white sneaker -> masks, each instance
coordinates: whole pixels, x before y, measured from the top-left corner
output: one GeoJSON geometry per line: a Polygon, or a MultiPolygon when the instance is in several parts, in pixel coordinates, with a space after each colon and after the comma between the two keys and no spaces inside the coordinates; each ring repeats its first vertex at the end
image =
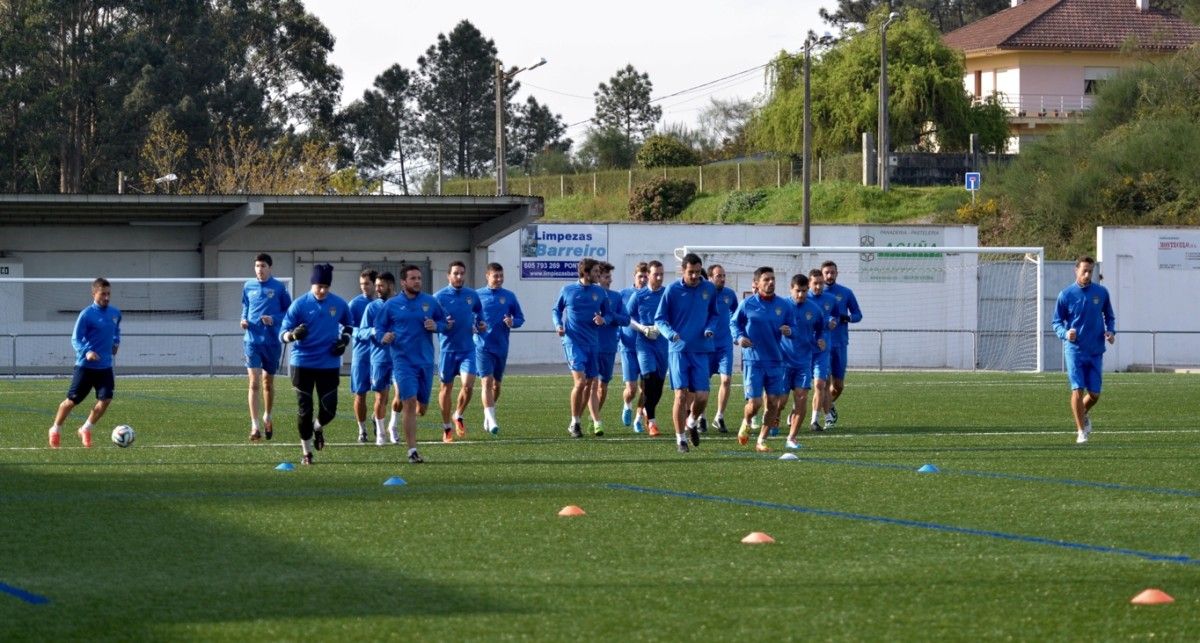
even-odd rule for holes
{"type": "Polygon", "coordinates": [[[398,444],[400,440],[399,437],[399,428],[388,428],[390,442],[393,444],[398,444]]]}
{"type": "Polygon", "coordinates": [[[800,445],[795,441],[791,439],[787,439],[785,447],[788,449],[794,450],[800,448],[800,445]]]}
{"type": "Polygon", "coordinates": [[[1082,444],[1088,442],[1089,437],[1089,433],[1086,429],[1083,431],[1077,431],[1076,444],[1082,444]]]}
{"type": "Polygon", "coordinates": [[[832,413],[825,413],[825,425],[826,429],[834,427],[836,423],[836,419],[832,413]]]}
{"type": "Polygon", "coordinates": [[[375,443],[378,446],[385,446],[386,443],[386,439],[383,431],[376,432],[375,443]]]}
{"type": "Polygon", "coordinates": [[[1089,437],[1093,427],[1088,414],[1085,414],[1084,423],[1084,431],[1085,435],[1089,437]]]}

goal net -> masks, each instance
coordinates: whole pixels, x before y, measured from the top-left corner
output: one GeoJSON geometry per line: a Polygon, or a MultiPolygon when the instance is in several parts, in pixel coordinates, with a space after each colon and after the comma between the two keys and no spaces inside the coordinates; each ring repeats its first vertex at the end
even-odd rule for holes
{"type": "MultiPolygon", "coordinates": [[[[111,285],[111,304],[122,312],[122,349],[113,364],[120,374],[227,374],[244,372],[243,332],[240,328],[242,286],[246,278],[107,278],[111,285]]],[[[76,361],[70,338],[80,310],[92,304],[91,285],[94,278],[44,278],[0,277],[0,375],[68,375],[76,361]]],[[[292,278],[277,278],[293,293],[292,278]]]]}
{"type": "Polygon", "coordinates": [[[706,267],[719,263],[727,272],[727,286],[738,291],[741,298],[751,294],[754,270],[763,265],[775,268],[777,296],[788,297],[791,275],[819,267],[828,259],[838,264],[838,283],[853,290],[863,312],[862,322],[850,326],[849,367],[856,369],[943,369],[1041,372],[1043,365],[1041,334],[1043,324],[1041,276],[1044,259],[1043,248],[994,247],[822,247],[686,246],[675,250],[678,259],[690,252],[700,255],[706,267]]]}

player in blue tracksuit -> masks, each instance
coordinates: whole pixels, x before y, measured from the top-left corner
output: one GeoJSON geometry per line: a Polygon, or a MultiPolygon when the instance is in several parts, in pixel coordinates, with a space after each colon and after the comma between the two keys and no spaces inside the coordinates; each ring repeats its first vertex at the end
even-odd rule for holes
{"type": "MultiPolygon", "coordinates": [[[[719,375],[716,411],[712,421],[719,433],[727,433],[727,428],[724,418],[731,390],[733,359],[733,340],[730,334],[728,321],[736,311],[739,303],[737,294],[733,289],[725,287],[727,277],[725,269],[720,264],[713,264],[708,267],[709,278],[715,287],[718,310],[724,315],[724,322],[718,325],[713,338],[713,351],[711,355],[710,375],[719,375]]],[[[701,415],[700,422],[701,433],[706,430],[705,419],[701,415]]]]}
{"type": "Polygon", "coordinates": [[[852,289],[838,283],[838,266],[833,260],[827,260],[820,265],[825,284],[824,291],[836,300],[837,310],[836,318],[837,325],[830,334],[829,340],[830,362],[830,377],[828,387],[830,406],[828,422],[829,427],[835,425],[838,419],[836,402],[844,390],[844,383],[848,361],[849,324],[860,322],[864,317],[852,289]]]}
{"type": "Polygon", "coordinates": [[[419,266],[407,265],[402,270],[402,291],[388,301],[374,323],[374,335],[382,344],[390,347],[393,361],[393,380],[396,398],[401,401],[404,430],[409,462],[415,464],[425,462],[416,449],[416,417],[425,414],[430,397],[434,370],[432,334],[445,331],[447,323],[445,313],[436,299],[422,291],[423,277],[419,266]]]}
{"type": "Polygon", "coordinates": [[[521,328],[526,320],[515,293],[502,287],[504,280],[504,269],[500,263],[489,263],[486,272],[487,286],[477,291],[482,312],[481,318],[485,326],[484,330],[475,335],[475,371],[481,379],[481,398],[484,409],[484,430],[493,435],[498,434],[500,430],[496,414],[496,406],[499,399],[509,351],[511,329],[521,328]]]}
{"type": "Polygon", "coordinates": [[[466,427],[463,415],[471,399],[476,376],[475,369],[476,352],[474,342],[475,333],[487,330],[481,319],[482,311],[477,291],[465,285],[466,267],[464,262],[455,260],[450,264],[447,275],[448,285],[433,295],[445,311],[447,322],[445,330],[441,333],[439,375],[440,384],[438,397],[442,420],[444,442],[453,442],[453,431],[461,438],[466,437],[466,427]],[[451,404],[454,378],[461,373],[462,387],[452,410],[451,404]]]}
{"type": "MultiPolygon", "coordinates": [[[[639,390],[640,371],[636,349],[636,339],[640,333],[631,323],[620,328],[620,355],[622,366],[622,374],[624,383],[622,421],[625,426],[633,426],[635,433],[641,433],[643,428],[644,401],[639,390]]],[[[633,286],[620,291],[621,300],[626,312],[631,313],[634,294],[648,284],[649,266],[648,262],[638,262],[633,273],[633,286]]]]}
{"type": "MultiPolygon", "coordinates": [[[[831,363],[829,342],[824,350],[813,352],[813,391],[811,425],[811,431],[818,432],[833,428],[828,385],[831,373],[831,363]],[[824,429],[820,422],[823,418],[825,423],[824,429]]],[[[838,326],[838,308],[836,300],[824,290],[824,277],[821,269],[811,269],[809,273],[809,291],[806,299],[821,310],[828,334],[835,332],[838,326]]],[[[805,409],[795,408],[795,414],[802,416],[805,409]]]]}
{"type": "Polygon", "coordinates": [[[709,391],[711,358],[716,327],[720,322],[728,325],[728,318],[718,311],[715,286],[704,278],[702,260],[695,253],[687,253],[681,261],[682,278],[666,287],[653,321],[668,344],[671,385],[675,393],[672,414],[678,450],[684,453],[689,452],[688,441],[695,447],[700,444],[700,432],[696,420],[704,416],[709,391]]]}
{"type": "Polygon", "coordinates": [[[291,296],[284,284],[272,276],[272,257],[266,253],[261,253],[256,256],[254,264],[255,278],[245,282],[243,287],[240,325],[244,332],[244,354],[249,383],[248,401],[251,424],[250,441],[259,441],[264,435],[269,441],[273,435],[272,415],[274,394],[274,378],[281,363],[282,345],[276,330],[291,303],[291,296]],[[262,432],[259,423],[260,414],[262,419],[262,432]]]}
{"type": "Polygon", "coordinates": [[[603,435],[601,412],[606,400],[620,342],[620,331],[629,326],[630,316],[626,310],[620,293],[611,289],[613,265],[602,261],[599,285],[606,292],[613,317],[613,323],[599,327],[598,338],[598,353],[599,371],[598,380],[594,383],[589,404],[589,409],[593,425],[593,433],[598,436],[603,435]]]}
{"type": "Polygon", "coordinates": [[[578,281],[563,287],[551,312],[551,321],[562,340],[566,360],[572,374],[573,385],[570,397],[571,423],[567,430],[571,436],[577,438],[582,437],[580,418],[591,396],[592,387],[599,374],[598,347],[598,330],[600,326],[612,323],[613,319],[608,297],[604,289],[596,285],[600,277],[600,262],[592,258],[585,258],[579,262],[578,281]]]}
{"type": "MultiPolygon", "coordinates": [[[[350,379],[350,386],[353,397],[353,409],[358,429],[358,443],[367,443],[367,406],[366,395],[371,389],[371,339],[360,340],[356,333],[352,341],[352,349],[350,379]]],[[[357,331],[367,307],[377,297],[375,281],[379,272],[366,268],[359,275],[360,294],[353,298],[348,305],[353,326],[357,331]]]]}
{"type": "Polygon", "coordinates": [[[792,300],[796,307],[795,323],[792,336],[783,338],[782,343],[788,370],[787,381],[792,391],[794,408],[801,411],[790,416],[787,448],[797,449],[796,436],[803,417],[803,411],[808,407],[807,394],[813,383],[813,355],[827,350],[827,322],[819,305],[807,300],[809,278],[803,274],[797,274],[792,277],[790,288],[792,300]]]}
{"type": "MultiPolygon", "coordinates": [[[[356,346],[360,343],[369,346],[370,381],[369,390],[374,391],[373,418],[376,446],[382,446],[386,444],[385,434],[393,444],[398,443],[397,418],[400,411],[398,400],[393,399],[391,418],[390,424],[385,427],[384,419],[386,414],[389,394],[392,384],[392,360],[389,347],[383,345],[373,333],[374,321],[382,311],[387,300],[395,294],[395,276],[389,272],[383,272],[375,277],[374,285],[377,297],[368,304],[359,319],[359,323],[353,334],[356,346]]],[[[365,436],[364,432],[360,432],[360,442],[365,436]]]]}
{"type": "Polygon", "coordinates": [[[1092,281],[1095,264],[1093,257],[1083,255],[1075,263],[1075,282],[1061,291],[1057,298],[1052,324],[1057,336],[1063,340],[1065,364],[1071,389],[1070,403],[1077,431],[1076,443],[1087,443],[1092,429],[1089,412],[1099,400],[1102,386],[1103,356],[1107,344],[1114,344],[1116,329],[1115,316],[1109,294],[1105,287],[1092,281]]]}
{"type": "Polygon", "coordinates": [[[93,303],[81,311],[77,318],[72,334],[72,345],[77,355],[72,380],[65,399],[59,405],[52,425],[49,430],[49,446],[56,449],[61,447],[61,428],[73,408],[85,399],[95,388],[97,402],[90,411],[87,419],[77,432],[84,447],[92,447],[91,429],[103,416],[111,402],[115,391],[115,381],[113,369],[113,358],[117,354],[121,342],[120,327],[122,316],[119,309],[110,304],[111,286],[109,281],[101,277],[94,280],[91,287],[93,303]]]}
{"type": "MultiPolygon", "coordinates": [[[[748,444],[751,418],[757,415],[763,404],[763,394],[767,395],[767,407],[764,419],[764,427],[777,427],[781,409],[787,398],[788,388],[781,339],[791,334],[796,309],[791,301],[775,296],[775,276],[773,268],[764,265],[754,272],[755,293],[743,300],[730,321],[730,330],[736,344],[742,347],[743,380],[746,402],[737,438],[740,444],[748,444]]],[[[755,449],[761,451],[769,450],[761,438],[755,449]]]]}
{"type": "Polygon", "coordinates": [[[353,327],[346,301],[329,290],[332,281],[333,267],[329,264],[315,264],[312,271],[310,292],[294,300],[283,319],[280,336],[285,343],[291,343],[290,363],[292,367],[292,381],[298,403],[298,428],[301,440],[304,464],[313,464],[313,450],[322,450],[325,444],[323,429],[336,417],[342,356],[350,342],[353,327]]]}
{"type": "Polygon", "coordinates": [[[664,269],[661,262],[654,260],[649,262],[648,285],[634,294],[629,311],[631,319],[630,325],[639,333],[635,340],[643,393],[648,435],[655,438],[660,433],[656,419],[657,405],[661,399],[669,367],[669,352],[666,338],[662,337],[653,320],[665,291],[663,287],[664,269]]]}

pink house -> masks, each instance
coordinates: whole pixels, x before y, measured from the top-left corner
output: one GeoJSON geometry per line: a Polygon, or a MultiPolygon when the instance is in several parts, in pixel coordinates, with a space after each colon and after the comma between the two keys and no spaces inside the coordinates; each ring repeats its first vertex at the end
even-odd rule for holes
{"type": "Polygon", "coordinates": [[[1043,137],[1091,106],[1099,86],[1123,68],[1178,52],[1200,42],[1200,27],[1170,13],[1150,8],[1148,0],[1012,0],[1011,7],[944,35],[944,43],[964,52],[966,61],[965,90],[979,101],[995,93],[1009,112],[1011,133],[1008,152],[1019,152],[1021,145],[1043,137]]]}

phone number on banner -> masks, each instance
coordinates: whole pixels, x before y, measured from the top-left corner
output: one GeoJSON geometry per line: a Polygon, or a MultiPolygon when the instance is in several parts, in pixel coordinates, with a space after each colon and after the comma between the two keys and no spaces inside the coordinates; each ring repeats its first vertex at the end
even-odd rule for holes
{"type": "Polygon", "coordinates": [[[569,279],[578,277],[578,261],[522,261],[522,279],[569,279]]]}

